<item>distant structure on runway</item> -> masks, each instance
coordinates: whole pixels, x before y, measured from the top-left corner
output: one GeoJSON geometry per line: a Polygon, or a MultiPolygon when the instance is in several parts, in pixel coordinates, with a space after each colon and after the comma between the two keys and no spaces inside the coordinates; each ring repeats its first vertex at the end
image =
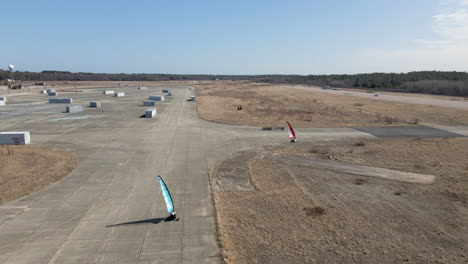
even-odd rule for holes
{"type": "Polygon", "coordinates": [[[13,71],[15,67],[13,66],[15,65],[9,64],[8,66],[8,70],[10,73],[10,79],[13,80],[14,80],[13,75],[13,71]]]}
{"type": "Polygon", "coordinates": [[[337,88],[333,87],[326,85],[328,86],[322,86],[322,90],[340,90],[337,88]]]}
{"type": "Polygon", "coordinates": [[[29,144],[31,141],[30,132],[0,132],[0,145],[22,145],[29,144]]]}

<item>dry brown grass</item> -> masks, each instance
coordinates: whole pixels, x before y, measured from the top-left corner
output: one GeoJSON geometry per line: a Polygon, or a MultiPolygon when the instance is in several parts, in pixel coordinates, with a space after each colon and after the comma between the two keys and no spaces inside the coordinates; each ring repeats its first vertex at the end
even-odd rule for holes
{"type": "Polygon", "coordinates": [[[460,197],[459,201],[468,205],[468,196],[466,183],[463,179],[467,169],[466,158],[465,152],[468,148],[468,138],[444,138],[442,139],[400,139],[370,140],[362,140],[355,142],[340,143],[314,144],[302,143],[302,146],[296,145],[285,149],[280,153],[294,153],[317,158],[327,159],[327,156],[333,156],[336,160],[354,164],[379,167],[440,176],[437,180],[439,184],[439,188],[443,188],[446,193],[457,193],[456,197],[460,197]]]}
{"type": "Polygon", "coordinates": [[[59,180],[70,173],[75,168],[77,163],[77,159],[74,154],[66,151],[33,146],[21,146],[0,146],[0,204],[17,199],[41,189],[46,186],[59,180]]]}
{"type": "Polygon", "coordinates": [[[221,82],[214,84],[197,85],[197,100],[198,110],[201,118],[211,121],[230,124],[257,126],[284,126],[287,120],[298,127],[357,126],[404,125],[408,122],[390,116],[378,115],[357,110],[344,105],[325,103],[319,94],[284,88],[277,86],[230,82],[221,82]],[[237,111],[238,105],[242,106],[242,111],[237,111]]]}
{"type": "Polygon", "coordinates": [[[406,125],[411,125],[423,122],[447,125],[455,125],[468,124],[468,115],[465,111],[456,109],[401,103],[372,99],[368,99],[342,95],[333,95],[324,93],[299,90],[288,87],[240,82],[215,82],[195,85],[197,89],[197,103],[200,117],[206,120],[223,123],[231,124],[257,126],[283,126],[288,121],[299,127],[365,126],[406,125]],[[236,111],[238,105],[242,105],[242,111],[236,111]]]}
{"type": "MultiPolygon", "coordinates": [[[[389,117],[408,124],[417,124],[422,122],[446,125],[468,125],[468,112],[460,109],[440,107],[429,105],[423,105],[404,103],[374,99],[366,99],[350,96],[344,96],[321,93],[313,93],[318,95],[320,99],[326,104],[331,105],[339,105],[365,113],[374,114],[382,120],[387,117],[389,117]]],[[[430,98],[447,99],[447,96],[439,96],[429,95],[430,98]]],[[[421,95],[421,97],[426,97],[426,95],[421,95]]],[[[410,96],[418,96],[414,94],[410,96]]]]}
{"type": "Polygon", "coordinates": [[[223,253],[229,263],[402,263],[406,262],[423,263],[466,263],[467,257],[465,253],[468,199],[465,152],[468,147],[468,139],[435,139],[415,140],[409,139],[373,140],[363,141],[365,146],[356,146],[354,141],[293,145],[272,150],[274,156],[291,154],[323,158],[327,155],[332,155],[342,162],[436,175],[434,184],[423,185],[351,175],[335,171],[320,170],[316,168],[280,162],[266,158],[256,158],[245,163],[255,187],[254,191],[220,191],[215,194],[223,253]]]}

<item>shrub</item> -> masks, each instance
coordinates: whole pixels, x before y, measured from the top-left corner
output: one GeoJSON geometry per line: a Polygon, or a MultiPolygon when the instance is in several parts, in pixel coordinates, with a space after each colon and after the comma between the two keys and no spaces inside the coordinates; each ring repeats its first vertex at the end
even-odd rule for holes
{"type": "Polygon", "coordinates": [[[417,118],[416,118],[409,120],[408,123],[413,124],[418,124],[419,123],[419,119],[417,118]]]}
{"type": "Polygon", "coordinates": [[[325,210],[324,208],[320,206],[317,206],[312,208],[308,207],[303,208],[303,212],[304,210],[306,214],[308,216],[319,216],[325,214],[325,210]]]}
{"type": "Polygon", "coordinates": [[[358,185],[362,185],[368,182],[368,179],[364,178],[357,178],[356,180],[355,178],[354,184],[358,185]]]}

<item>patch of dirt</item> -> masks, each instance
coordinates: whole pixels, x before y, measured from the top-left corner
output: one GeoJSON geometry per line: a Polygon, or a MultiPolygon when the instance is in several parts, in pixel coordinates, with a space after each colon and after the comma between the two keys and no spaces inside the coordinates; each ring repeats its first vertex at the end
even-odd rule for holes
{"type": "Polygon", "coordinates": [[[70,173],[77,166],[77,159],[75,155],[67,151],[27,145],[18,145],[12,146],[0,145],[0,204],[14,200],[39,190],[50,184],[58,181],[70,173]]]}
{"type": "Polygon", "coordinates": [[[402,103],[349,96],[307,91],[276,85],[258,84],[243,82],[216,82],[196,85],[198,111],[201,118],[209,121],[230,124],[266,127],[285,126],[286,121],[290,122],[296,127],[329,127],[352,126],[376,126],[413,125],[423,122],[447,125],[453,125],[468,124],[468,116],[466,111],[448,108],[402,103]]]}
{"type": "Polygon", "coordinates": [[[238,191],[226,188],[214,193],[223,252],[228,263],[456,263],[466,263],[468,259],[468,205],[467,201],[468,189],[466,154],[468,139],[433,139],[413,140],[409,139],[371,140],[361,140],[359,144],[352,140],[313,144],[302,143],[272,149],[270,154],[275,157],[285,154],[291,154],[317,158],[331,156],[342,162],[436,175],[434,184],[417,184],[349,174],[344,172],[320,169],[305,165],[294,165],[271,159],[264,152],[260,157],[248,162],[249,175],[255,188],[251,191],[238,191]]]}

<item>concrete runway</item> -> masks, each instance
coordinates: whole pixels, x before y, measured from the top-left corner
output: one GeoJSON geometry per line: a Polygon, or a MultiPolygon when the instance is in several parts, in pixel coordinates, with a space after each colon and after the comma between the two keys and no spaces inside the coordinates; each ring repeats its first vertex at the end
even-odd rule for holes
{"type": "MultiPolygon", "coordinates": [[[[255,149],[263,149],[263,145],[282,144],[288,141],[286,131],[264,131],[260,128],[225,125],[199,120],[195,102],[186,102],[192,92],[186,87],[172,88],[177,97],[166,97],[166,101],[157,103],[158,116],[153,119],[138,118],[148,107],[142,106],[142,102],[150,95],[160,95],[162,87],[139,91],[135,88],[121,88],[116,90],[125,91],[126,97],[117,98],[92,90],[81,93],[59,93],[59,98],[72,97],[75,103],[86,104],[90,101],[102,101],[103,107],[97,109],[85,107],[85,112],[72,114],[63,113],[66,104],[46,104],[48,96],[39,94],[10,97],[7,106],[0,108],[0,131],[31,131],[32,144],[70,150],[76,154],[80,160],[77,168],[63,180],[43,190],[13,202],[0,206],[0,263],[200,263],[220,263],[221,257],[216,230],[214,205],[211,195],[208,172],[211,167],[239,151],[255,149]],[[167,214],[162,196],[155,178],[161,174],[171,191],[180,222],[160,222],[167,214]]],[[[377,138],[361,129],[345,128],[309,128],[296,130],[301,140],[330,140],[342,138],[377,138]]]]}

